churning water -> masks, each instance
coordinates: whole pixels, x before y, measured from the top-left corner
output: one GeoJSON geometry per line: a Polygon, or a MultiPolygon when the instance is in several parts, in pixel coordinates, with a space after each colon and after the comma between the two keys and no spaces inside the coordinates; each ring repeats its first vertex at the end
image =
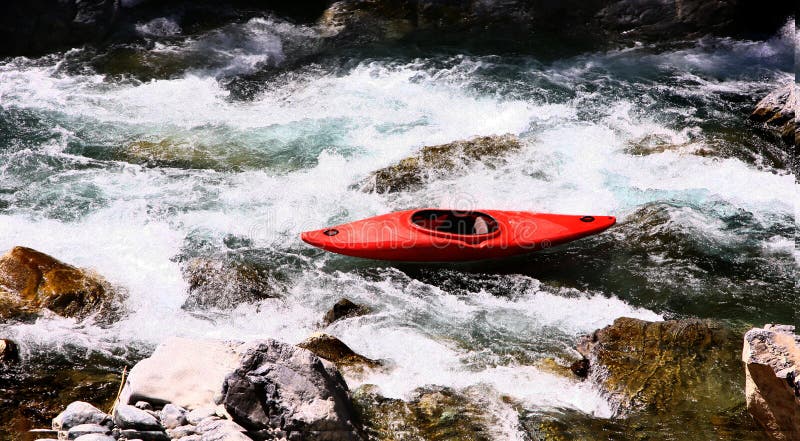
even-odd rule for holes
{"type": "Polygon", "coordinates": [[[94,268],[125,293],[125,316],[111,325],[46,316],[33,323],[0,325],[2,332],[21,343],[25,355],[50,351],[78,357],[92,351],[128,360],[172,335],[238,339],[272,337],[295,343],[317,330],[323,312],[342,296],[371,307],[373,314],[336,323],[326,329],[365,356],[390,360],[392,370],[349,380],[352,386],[365,382],[377,383],[387,396],[402,396],[420,385],[483,386],[533,407],[562,407],[610,417],[613,406],[588,385],[560,377],[538,367],[544,358],[572,359],[575,338],[626,315],[651,320],[688,315],[721,319],[737,325],[773,321],[797,323],[796,282],[799,255],[795,246],[799,186],[771,138],[745,119],[754,102],[774,85],[792,78],[794,40],[787,32],[765,42],[710,39],[667,47],[637,46],[622,50],[540,59],[533,55],[467,55],[445,50],[389,51],[320,49],[316,30],[259,18],[185,38],[175,23],[166,19],[140,25],[143,35],[169,37],[138,53],[130,73],[110,70],[104,59],[115,56],[79,49],[38,59],[7,59],[0,61],[0,250],[23,244],[79,266],[94,268]],[[318,252],[300,242],[299,232],[418,205],[616,215],[621,223],[602,235],[526,257],[498,263],[427,266],[383,264],[318,252]],[[466,174],[430,183],[423,190],[392,194],[365,194],[356,185],[369,173],[428,146],[485,134],[519,134],[526,146],[500,167],[473,166],[466,174]],[[197,300],[186,278],[197,259],[222,269],[222,280],[234,279],[241,264],[256,269],[261,278],[258,296],[244,296],[219,284],[197,300]]]}

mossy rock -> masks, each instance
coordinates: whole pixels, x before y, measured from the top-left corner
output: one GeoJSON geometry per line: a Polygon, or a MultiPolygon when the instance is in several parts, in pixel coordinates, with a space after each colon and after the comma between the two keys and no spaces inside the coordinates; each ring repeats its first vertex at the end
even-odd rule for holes
{"type": "Polygon", "coordinates": [[[496,165],[504,155],[522,149],[522,143],[518,137],[509,134],[500,136],[486,136],[434,146],[424,146],[418,154],[406,158],[395,164],[373,172],[362,186],[362,191],[383,193],[415,190],[420,188],[429,180],[446,175],[455,176],[465,174],[468,166],[477,162],[482,162],[488,166],[496,165]]]}
{"type": "Polygon", "coordinates": [[[649,322],[632,318],[618,318],[614,323],[584,338],[577,350],[590,361],[589,379],[598,385],[619,408],[620,415],[635,410],[669,414],[701,408],[717,411],[741,404],[743,397],[743,373],[740,365],[741,337],[722,325],[706,320],[692,319],[649,322]]]}
{"type": "Polygon", "coordinates": [[[375,385],[363,385],[353,393],[354,406],[360,415],[369,440],[394,441],[426,440],[431,441],[475,441],[492,439],[490,432],[492,422],[480,405],[465,395],[445,387],[432,386],[418,389],[413,392],[410,401],[383,397],[375,385]]]}
{"type": "Polygon", "coordinates": [[[98,274],[66,264],[48,255],[29,248],[15,247],[0,258],[0,318],[17,318],[38,314],[44,307],[64,317],[83,318],[90,314],[99,310],[111,297],[111,289],[108,283],[98,274]]]}

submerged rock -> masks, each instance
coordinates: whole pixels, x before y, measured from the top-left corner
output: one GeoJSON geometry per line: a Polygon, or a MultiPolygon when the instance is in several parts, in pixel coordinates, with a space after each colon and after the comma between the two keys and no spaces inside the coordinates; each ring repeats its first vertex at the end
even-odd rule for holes
{"type": "Polygon", "coordinates": [[[186,309],[213,307],[230,308],[244,302],[257,300],[266,298],[277,297],[275,280],[268,271],[251,262],[222,258],[218,260],[203,258],[194,258],[187,263],[183,270],[184,276],[189,285],[189,294],[183,306],[186,309]]]}
{"type": "Polygon", "coordinates": [[[490,165],[508,153],[521,149],[522,144],[519,138],[513,135],[508,134],[500,136],[489,136],[481,137],[439,145],[423,147],[418,154],[404,159],[398,163],[379,170],[373,173],[362,186],[362,190],[382,193],[414,190],[419,188],[428,180],[444,174],[458,174],[458,168],[463,169],[470,164],[480,161],[490,165]]]}
{"type": "Polygon", "coordinates": [[[99,310],[105,301],[109,299],[111,290],[107,282],[97,274],[68,265],[48,255],[32,249],[18,246],[12,249],[0,258],[0,318],[15,317],[38,313],[41,309],[46,308],[62,316],[81,318],[99,310]]]}
{"type": "Polygon", "coordinates": [[[349,367],[364,368],[362,367],[373,368],[382,366],[381,361],[373,360],[356,353],[342,341],[335,337],[324,333],[315,333],[305,340],[297,345],[297,346],[308,350],[320,357],[332,362],[339,368],[349,367]]]}
{"type": "Polygon", "coordinates": [[[356,304],[345,298],[343,298],[336,302],[331,309],[327,311],[324,317],[324,322],[327,326],[338,320],[367,314],[370,310],[365,306],[356,304]]]}
{"type": "Polygon", "coordinates": [[[60,357],[52,358],[48,355],[43,361],[41,354],[33,351],[22,362],[0,366],[0,440],[26,440],[25,432],[32,429],[50,427],[54,421],[69,405],[77,400],[83,401],[86,408],[91,409],[85,419],[67,418],[69,427],[81,424],[98,422],[102,424],[111,419],[101,410],[110,408],[119,387],[119,371],[122,366],[108,366],[107,361],[91,356],[81,361],[90,365],[73,365],[60,357]]]}
{"type": "Polygon", "coordinates": [[[489,440],[494,438],[491,430],[495,422],[488,417],[486,408],[469,397],[450,388],[434,386],[416,389],[408,401],[383,397],[376,386],[367,384],[360,387],[353,394],[354,403],[364,424],[364,428],[370,439],[377,439],[389,441],[414,440],[489,440]]]}
{"type": "Polygon", "coordinates": [[[361,438],[346,383],[334,366],[328,362],[320,359],[310,351],[273,340],[264,340],[255,343],[246,353],[239,368],[225,379],[222,404],[235,421],[252,431],[281,432],[287,439],[322,440],[357,440],[361,438]]]}
{"type": "Polygon", "coordinates": [[[766,325],[763,329],[759,328],[750,329],[745,335],[742,359],[745,363],[746,383],[745,389],[748,411],[765,430],[771,440],[779,441],[800,440],[800,335],[794,333],[794,326],[766,325]]]}
{"type": "Polygon", "coordinates": [[[730,330],[712,322],[694,319],[651,322],[630,318],[617,318],[614,323],[583,338],[578,348],[579,352],[589,360],[588,378],[608,394],[622,414],[639,409],[657,413],[671,413],[698,407],[722,409],[735,405],[741,398],[737,396],[739,376],[738,342],[730,330]]]}

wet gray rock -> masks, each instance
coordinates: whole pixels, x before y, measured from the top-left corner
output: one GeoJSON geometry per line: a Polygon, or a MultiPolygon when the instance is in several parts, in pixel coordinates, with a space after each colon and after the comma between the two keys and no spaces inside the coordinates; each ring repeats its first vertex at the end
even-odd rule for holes
{"type": "Polygon", "coordinates": [[[222,404],[235,421],[250,430],[257,431],[267,429],[284,431],[288,439],[319,440],[357,440],[361,438],[346,383],[334,366],[307,350],[273,340],[262,340],[254,344],[246,353],[239,368],[225,379],[222,404]]]}
{"type": "Polygon", "coordinates": [[[169,403],[164,406],[160,414],[161,418],[160,419],[163,426],[167,429],[172,429],[186,425],[187,421],[186,417],[187,411],[182,407],[169,403]]]}
{"type": "Polygon", "coordinates": [[[367,314],[370,310],[366,307],[355,303],[346,298],[342,298],[336,303],[332,307],[329,311],[327,311],[324,317],[324,323],[328,325],[338,320],[367,314]]]}
{"type": "Polygon", "coordinates": [[[162,426],[154,416],[147,412],[130,405],[120,404],[116,406],[113,417],[114,423],[122,429],[130,429],[148,431],[158,431],[162,430],[162,426]]]}
{"type": "Polygon", "coordinates": [[[90,434],[96,434],[109,435],[112,431],[106,426],[95,424],[80,424],[69,429],[67,433],[68,439],[72,440],[77,438],[83,435],[90,434]]]}
{"type": "Polygon", "coordinates": [[[63,411],[52,420],[52,428],[55,430],[61,430],[66,431],[76,426],[83,424],[89,424],[110,425],[111,419],[109,415],[88,403],[80,401],[76,401],[69,404],[64,411],[63,411]]]}
{"type": "Polygon", "coordinates": [[[745,390],[748,411],[764,429],[769,439],[776,441],[800,440],[800,335],[794,333],[796,327],[784,325],[767,325],[763,328],[754,328],[745,333],[742,360],[745,364],[746,381],[745,390]]]}

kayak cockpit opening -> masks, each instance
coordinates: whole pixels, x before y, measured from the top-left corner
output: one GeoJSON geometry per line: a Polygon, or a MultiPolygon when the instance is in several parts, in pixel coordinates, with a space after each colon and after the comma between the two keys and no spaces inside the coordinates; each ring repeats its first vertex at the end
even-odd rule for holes
{"type": "Polygon", "coordinates": [[[420,228],[448,234],[473,236],[478,235],[491,234],[498,230],[498,225],[497,221],[487,214],[478,212],[470,212],[450,210],[421,210],[414,213],[411,218],[412,223],[420,228]]]}

